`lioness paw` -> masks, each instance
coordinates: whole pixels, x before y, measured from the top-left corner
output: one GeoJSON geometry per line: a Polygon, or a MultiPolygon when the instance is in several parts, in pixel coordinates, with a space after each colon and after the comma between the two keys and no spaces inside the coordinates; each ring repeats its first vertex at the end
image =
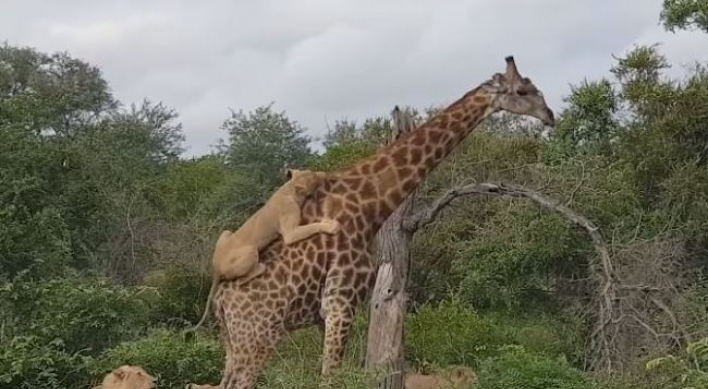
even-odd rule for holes
{"type": "Polygon", "coordinates": [[[341,227],[341,225],[338,221],[331,219],[326,219],[322,221],[325,225],[325,232],[329,233],[330,234],[335,234],[340,231],[341,227]]]}

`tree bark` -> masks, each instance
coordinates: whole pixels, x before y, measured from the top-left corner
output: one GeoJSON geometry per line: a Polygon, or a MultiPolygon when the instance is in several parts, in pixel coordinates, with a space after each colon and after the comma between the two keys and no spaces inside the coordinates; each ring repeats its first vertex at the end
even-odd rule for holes
{"type": "MultiPolygon", "coordinates": [[[[410,247],[412,232],[402,227],[403,221],[411,215],[416,192],[414,190],[385,222],[377,234],[375,241],[375,260],[380,264],[375,285],[369,307],[369,326],[367,338],[367,348],[365,365],[367,369],[380,371],[384,373],[376,384],[379,389],[402,389],[404,381],[403,369],[404,361],[404,320],[407,301],[406,288],[409,265],[410,247]]],[[[413,118],[407,113],[403,113],[396,106],[392,112],[394,127],[393,141],[403,133],[414,130],[413,118]]]]}

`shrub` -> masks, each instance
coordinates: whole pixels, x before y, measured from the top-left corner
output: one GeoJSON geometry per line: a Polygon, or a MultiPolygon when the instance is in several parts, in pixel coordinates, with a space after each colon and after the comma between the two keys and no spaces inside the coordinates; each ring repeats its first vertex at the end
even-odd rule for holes
{"type": "Polygon", "coordinates": [[[516,344],[531,352],[551,357],[557,357],[561,356],[569,360],[572,364],[580,363],[583,357],[584,335],[585,326],[581,316],[560,312],[553,315],[526,315],[520,316],[503,313],[499,314],[486,314],[510,340],[510,343],[516,344]]]}
{"type": "Polygon", "coordinates": [[[430,305],[423,306],[416,315],[408,319],[406,330],[406,339],[408,359],[418,364],[434,363],[440,366],[455,365],[466,365],[475,366],[482,360],[496,353],[497,348],[511,340],[505,335],[489,320],[480,316],[473,310],[456,300],[443,302],[437,308],[430,305]]]}
{"type": "Polygon", "coordinates": [[[88,385],[86,378],[88,365],[92,362],[91,358],[80,354],[67,352],[63,342],[59,339],[47,342],[35,336],[18,336],[3,345],[0,349],[0,388],[32,389],[59,389],[84,387],[88,385]]]}
{"type": "Polygon", "coordinates": [[[165,270],[154,273],[147,279],[147,284],[158,291],[160,298],[153,312],[155,322],[180,326],[195,324],[200,318],[203,313],[211,284],[211,277],[205,272],[199,271],[193,267],[185,265],[181,266],[174,265],[165,270]]]}
{"type": "Polygon", "coordinates": [[[685,351],[685,355],[676,356],[672,355],[651,360],[647,362],[646,367],[648,373],[648,378],[655,384],[667,389],[680,389],[703,388],[708,387],[708,356],[708,337],[695,342],[689,343],[685,351]]]}
{"type": "Polygon", "coordinates": [[[571,366],[563,359],[554,359],[529,352],[520,346],[508,346],[497,356],[489,358],[482,362],[477,371],[480,387],[486,389],[589,389],[593,386],[585,378],[580,371],[571,366]]]}
{"type": "Polygon", "coordinates": [[[60,341],[67,353],[74,353],[80,350],[95,354],[122,341],[134,338],[144,331],[150,320],[151,301],[156,296],[145,288],[127,288],[109,285],[101,281],[88,283],[70,279],[60,279],[39,283],[20,283],[8,284],[3,290],[3,299],[10,302],[15,323],[12,330],[15,334],[33,336],[44,342],[60,341]]]}
{"type": "Polygon", "coordinates": [[[148,336],[136,341],[124,343],[106,352],[101,356],[100,361],[91,366],[90,374],[98,379],[114,368],[125,364],[141,366],[158,379],[160,388],[183,388],[188,383],[218,383],[221,378],[221,373],[224,362],[224,354],[218,341],[212,337],[197,335],[193,341],[186,342],[181,332],[175,333],[163,329],[151,332],[148,336]]]}

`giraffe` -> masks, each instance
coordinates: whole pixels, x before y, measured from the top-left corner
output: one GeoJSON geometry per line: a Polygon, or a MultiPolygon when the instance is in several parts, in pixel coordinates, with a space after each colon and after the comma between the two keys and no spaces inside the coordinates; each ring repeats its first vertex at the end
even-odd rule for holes
{"type": "Polygon", "coordinates": [[[320,373],[326,377],[341,364],[356,309],[367,299],[375,281],[376,266],[371,260],[370,244],[381,225],[410,192],[489,115],[501,111],[538,118],[544,125],[554,126],[555,119],[543,96],[530,79],[522,77],[518,72],[513,56],[507,56],[505,73],[497,73],[443,110],[414,131],[404,134],[395,141],[379,149],[377,153],[347,168],[331,173],[325,183],[303,205],[303,224],[326,217],[340,221],[341,231],[334,235],[319,234],[291,246],[284,246],[280,239],[263,250],[261,258],[267,269],[262,276],[245,284],[226,281],[221,283],[214,297],[213,308],[219,327],[221,341],[226,351],[225,366],[219,389],[250,389],[255,387],[257,379],[282,337],[288,332],[314,325],[324,327],[323,359],[320,373]]]}

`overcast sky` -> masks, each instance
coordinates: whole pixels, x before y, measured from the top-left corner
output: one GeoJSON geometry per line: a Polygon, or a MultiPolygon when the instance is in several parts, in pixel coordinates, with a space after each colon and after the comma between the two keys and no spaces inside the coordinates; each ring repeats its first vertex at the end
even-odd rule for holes
{"type": "Polygon", "coordinates": [[[12,45],[32,46],[44,52],[66,51],[101,68],[115,95],[124,103],[138,102],[147,97],[177,109],[184,125],[189,155],[204,154],[225,133],[218,127],[229,115],[229,108],[249,110],[274,101],[275,106],[306,127],[312,137],[325,133],[327,123],[339,118],[360,119],[375,115],[387,115],[395,104],[423,107],[449,103],[505,67],[503,57],[512,53],[522,74],[531,78],[546,95],[553,110],[559,110],[569,85],[606,75],[613,62],[612,55],[623,55],[636,44],[661,43],[661,50],[674,65],[672,73],[679,76],[693,61],[708,61],[708,33],[667,33],[657,24],[662,0],[385,0],[260,0],[256,1],[132,0],[0,0],[0,39],[12,45]]]}

